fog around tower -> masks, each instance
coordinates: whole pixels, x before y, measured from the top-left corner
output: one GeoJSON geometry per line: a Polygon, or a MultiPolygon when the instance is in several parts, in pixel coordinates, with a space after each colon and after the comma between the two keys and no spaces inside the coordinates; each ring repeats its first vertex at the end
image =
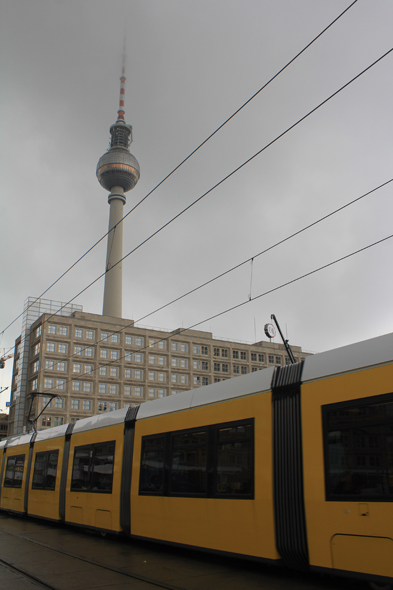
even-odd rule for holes
{"type": "MultiPolygon", "coordinates": [[[[0,16],[1,86],[0,180],[2,245],[0,331],[22,312],[25,298],[41,292],[108,230],[108,196],[95,177],[96,162],[109,146],[109,130],[117,115],[124,26],[127,38],[125,121],[134,127],[131,150],[140,164],[141,176],[136,188],[127,194],[126,213],[213,131],[351,3],[350,1],[280,0],[173,0],[95,1],[3,0],[0,16]]],[[[167,302],[259,252],[393,177],[391,113],[393,94],[392,53],[196,205],[123,263],[123,317],[137,320],[167,302]]],[[[359,1],[334,26],[124,221],[124,254],[130,250],[392,47],[393,3],[389,0],[359,1]]],[[[264,339],[263,326],[274,312],[291,342],[313,353],[393,331],[391,256],[393,247],[392,238],[375,247],[199,326],[219,337],[252,342],[264,339]]],[[[250,263],[191,296],[140,323],[165,329],[191,326],[223,310],[271,289],[392,234],[393,182],[312,229],[255,259],[252,268],[250,263]]],[[[105,240],[44,297],[67,302],[105,270],[105,240]]],[[[75,300],[88,312],[102,313],[103,279],[75,300]]],[[[21,330],[21,318],[1,337],[0,352],[11,347],[21,330]]],[[[12,359],[0,374],[0,389],[11,384],[12,359]]],[[[9,398],[9,391],[0,398],[0,409],[9,398]]]]}

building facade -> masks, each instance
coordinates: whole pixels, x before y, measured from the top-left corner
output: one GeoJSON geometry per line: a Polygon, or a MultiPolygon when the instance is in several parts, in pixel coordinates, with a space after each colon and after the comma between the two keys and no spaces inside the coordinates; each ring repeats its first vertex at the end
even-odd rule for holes
{"type": "MultiPolygon", "coordinates": [[[[48,404],[36,423],[37,430],[75,421],[81,418],[164,397],[275,365],[281,366],[289,362],[284,345],[266,341],[249,344],[217,339],[210,332],[178,329],[170,332],[137,326],[130,320],[102,316],[81,311],[74,311],[68,315],[61,316],[45,313],[35,320],[30,327],[27,348],[22,346],[21,337],[16,341],[9,421],[9,435],[32,430],[27,418],[36,418],[48,404]],[[23,363],[26,369],[25,392],[18,391],[18,365],[23,363]],[[16,419],[17,402],[21,399],[20,393],[24,394],[23,422],[16,419]],[[20,359],[24,353],[28,358],[20,359]]],[[[306,356],[298,346],[292,346],[296,361],[306,356]]]]}

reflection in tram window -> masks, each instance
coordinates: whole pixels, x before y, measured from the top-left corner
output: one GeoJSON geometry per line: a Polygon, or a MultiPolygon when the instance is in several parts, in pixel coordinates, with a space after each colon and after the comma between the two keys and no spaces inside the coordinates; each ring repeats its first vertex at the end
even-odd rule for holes
{"type": "Polygon", "coordinates": [[[105,493],[112,493],[113,471],[115,447],[115,441],[108,442],[75,447],[71,487],[71,491],[79,491],[105,493]]]}
{"type": "Polygon", "coordinates": [[[17,455],[8,457],[7,462],[4,481],[4,487],[15,488],[21,488],[22,486],[23,475],[25,455],[17,455]]]}
{"type": "Polygon", "coordinates": [[[254,421],[250,419],[230,423],[210,425],[200,428],[142,437],[142,449],[139,493],[152,495],[206,497],[252,499],[254,494],[254,421]]]}
{"type": "Polygon", "coordinates": [[[59,450],[54,451],[42,452],[36,453],[32,484],[32,489],[55,490],[56,476],[57,472],[58,456],[59,450]]]}
{"type": "Polygon", "coordinates": [[[326,496],[328,500],[352,499],[357,500],[361,499],[393,501],[393,404],[392,395],[376,398],[323,406],[325,452],[326,496]]]}

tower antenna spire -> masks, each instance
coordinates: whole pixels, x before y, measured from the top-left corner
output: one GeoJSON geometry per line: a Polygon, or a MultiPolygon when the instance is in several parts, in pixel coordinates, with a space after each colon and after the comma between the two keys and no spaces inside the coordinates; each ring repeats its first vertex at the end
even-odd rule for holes
{"type": "Polygon", "coordinates": [[[124,117],[125,113],[124,109],[125,103],[125,92],[126,74],[125,76],[126,68],[126,35],[124,34],[123,48],[122,59],[122,71],[120,79],[120,91],[119,104],[118,117],[118,121],[125,121],[124,117]]]}
{"type": "Polygon", "coordinates": [[[134,156],[130,152],[129,147],[132,141],[132,126],[126,124],[124,116],[126,53],[126,38],[124,34],[122,62],[122,71],[120,79],[120,90],[119,107],[117,121],[110,128],[111,139],[109,149],[100,159],[97,165],[96,174],[101,185],[110,193],[108,197],[110,209],[105,281],[103,308],[103,316],[122,317],[122,263],[123,225],[122,221],[123,215],[123,208],[126,202],[125,193],[134,188],[138,181],[140,176],[139,164],[134,156]]]}

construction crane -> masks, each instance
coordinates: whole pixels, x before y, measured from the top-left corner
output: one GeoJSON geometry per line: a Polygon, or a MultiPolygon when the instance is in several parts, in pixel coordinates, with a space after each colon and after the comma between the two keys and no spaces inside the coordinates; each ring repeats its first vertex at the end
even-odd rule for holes
{"type": "Polygon", "coordinates": [[[9,354],[2,357],[0,357],[0,369],[4,369],[5,367],[5,361],[13,357],[13,354],[9,354]]]}

